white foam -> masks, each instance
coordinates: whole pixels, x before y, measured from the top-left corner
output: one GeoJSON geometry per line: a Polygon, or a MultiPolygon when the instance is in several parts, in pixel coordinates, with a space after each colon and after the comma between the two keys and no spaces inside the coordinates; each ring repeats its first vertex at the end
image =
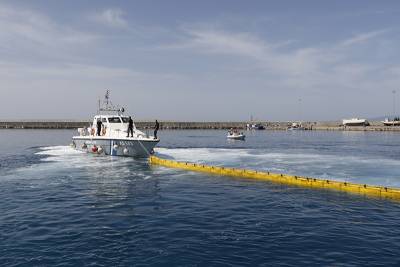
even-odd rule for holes
{"type": "Polygon", "coordinates": [[[308,176],[312,177],[377,185],[400,187],[400,177],[399,160],[367,156],[363,157],[343,155],[339,155],[319,154],[301,151],[297,152],[291,151],[279,152],[262,149],[228,149],[208,148],[172,149],[158,148],[155,152],[162,157],[169,157],[179,161],[184,161],[232,167],[245,168],[259,170],[308,176]]]}
{"type": "Polygon", "coordinates": [[[162,156],[165,155],[173,158],[177,160],[197,162],[205,161],[210,162],[216,162],[220,161],[224,159],[233,159],[242,157],[243,155],[247,153],[247,149],[231,149],[197,148],[190,148],[174,149],[158,148],[154,151],[162,156]]]}
{"type": "MultiPolygon", "coordinates": [[[[291,174],[320,178],[370,184],[400,187],[400,160],[381,158],[370,156],[354,156],[342,155],[318,154],[313,151],[272,151],[265,149],[186,148],[167,149],[163,148],[156,148],[156,154],[161,157],[170,158],[180,161],[184,161],[214,165],[242,168],[291,174]]],[[[129,167],[136,163],[134,158],[100,156],[78,151],[68,146],[52,146],[41,148],[37,155],[47,156],[41,160],[47,164],[39,164],[15,170],[16,174],[28,171],[31,176],[40,177],[44,173],[56,176],[58,171],[62,170],[67,171],[79,168],[89,172],[91,176],[100,178],[105,176],[116,177],[134,174],[145,179],[151,178],[148,173],[139,170],[136,172],[129,167]]],[[[156,175],[172,172],[171,170],[158,168],[152,172],[156,175]]]]}
{"type": "MultiPolygon", "coordinates": [[[[39,178],[45,175],[53,175],[57,176],[58,172],[63,171],[73,171],[77,169],[85,169],[90,172],[92,176],[101,175],[99,176],[109,175],[112,177],[120,176],[129,174],[133,174],[132,170],[128,168],[132,162],[133,164],[133,159],[122,157],[112,157],[99,155],[95,155],[79,151],[67,146],[52,146],[48,147],[43,147],[35,154],[48,156],[40,160],[46,162],[46,164],[36,164],[14,170],[14,174],[17,176],[24,176],[28,172],[30,177],[39,178]],[[93,172],[90,170],[98,170],[93,172]]],[[[146,175],[138,171],[137,173],[138,177],[146,175]]]]}
{"type": "Polygon", "coordinates": [[[41,155],[60,156],[69,155],[73,155],[80,154],[84,153],[84,152],[71,148],[73,147],[67,146],[51,146],[47,147],[43,147],[39,149],[42,151],[36,153],[36,154],[41,155]]]}

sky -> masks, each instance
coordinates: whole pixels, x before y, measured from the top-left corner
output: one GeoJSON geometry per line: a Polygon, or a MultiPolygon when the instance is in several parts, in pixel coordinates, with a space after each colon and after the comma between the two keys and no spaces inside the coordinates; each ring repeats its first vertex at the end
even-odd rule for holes
{"type": "Polygon", "coordinates": [[[98,100],[109,88],[113,103],[124,106],[128,114],[139,120],[220,121],[241,121],[250,119],[274,121],[281,120],[336,120],[353,117],[369,118],[393,114],[393,108],[400,109],[400,27],[400,1],[337,0],[333,1],[204,0],[200,1],[182,0],[105,1],[51,0],[0,0],[0,119],[89,119],[96,113],[98,100]]]}

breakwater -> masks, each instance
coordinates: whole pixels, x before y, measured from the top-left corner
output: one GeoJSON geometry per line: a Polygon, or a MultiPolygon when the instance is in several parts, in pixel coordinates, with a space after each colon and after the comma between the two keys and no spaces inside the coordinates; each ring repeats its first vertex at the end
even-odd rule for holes
{"type": "MultiPolygon", "coordinates": [[[[0,129],[73,129],[85,127],[89,127],[92,121],[81,121],[61,120],[47,121],[41,120],[43,121],[0,121],[0,129]]],[[[244,122],[187,122],[165,121],[160,121],[160,128],[163,129],[228,129],[232,128],[245,129],[247,124],[244,122]]],[[[137,128],[142,129],[150,129],[154,127],[155,121],[136,121],[135,124],[137,128]]]]}
{"type": "MultiPolygon", "coordinates": [[[[50,121],[46,120],[30,121],[24,121],[0,121],[0,129],[72,129],[86,127],[90,126],[91,121],[83,121],[61,120],[56,120],[50,121]]],[[[247,122],[191,122],[169,121],[160,121],[160,128],[163,129],[229,129],[233,128],[240,129],[246,129],[247,122]]],[[[259,122],[263,125],[268,128],[275,129],[286,129],[289,124],[282,122],[259,122]]],[[[155,121],[136,121],[135,124],[137,128],[142,129],[150,129],[154,127],[155,121]]]]}
{"type": "MultiPolygon", "coordinates": [[[[0,122],[0,129],[73,129],[85,127],[89,127],[91,122],[87,121],[63,120],[20,120],[18,121],[4,120],[0,122]]],[[[336,122],[303,122],[302,125],[307,130],[321,130],[344,131],[400,131],[400,126],[384,126],[380,121],[370,122],[370,126],[361,126],[345,127],[338,121],[336,122]]],[[[160,121],[160,129],[229,129],[233,128],[245,130],[247,125],[249,122],[242,121],[232,122],[190,122],[168,121],[160,121]]],[[[254,123],[259,123],[264,126],[267,130],[285,130],[293,123],[290,122],[258,121],[260,122],[251,122],[254,123]]],[[[137,129],[152,129],[154,126],[154,121],[143,121],[135,121],[137,129]]]]}

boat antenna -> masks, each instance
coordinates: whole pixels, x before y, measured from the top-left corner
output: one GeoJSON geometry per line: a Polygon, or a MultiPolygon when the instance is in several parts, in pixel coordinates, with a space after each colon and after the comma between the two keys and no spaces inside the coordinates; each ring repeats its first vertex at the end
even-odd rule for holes
{"type": "Polygon", "coordinates": [[[110,93],[108,89],[106,90],[105,99],[105,103],[108,108],[109,102],[110,93]]]}
{"type": "Polygon", "coordinates": [[[97,115],[100,111],[101,107],[101,101],[99,96],[98,101],[98,106],[97,115]]]}
{"type": "Polygon", "coordinates": [[[103,106],[100,105],[100,99],[99,102],[99,112],[103,111],[104,112],[115,112],[119,115],[121,115],[124,113],[125,109],[122,107],[114,106],[110,99],[110,91],[107,89],[104,97],[103,106]]]}
{"type": "Polygon", "coordinates": [[[396,102],[395,104],[395,98],[396,90],[392,90],[393,98],[393,118],[397,117],[396,116],[396,104],[395,106],[396,102]]]}
{"type": "Polygon", "coordinates": [[[302,98],[300,98],[298,99],[299,107],[299,123],[301,123],[302,119],[302,98]]]}
{"type": "Polygon", "coordinates": [[[107,88],[104,98],[103,103],[103,107],[100,107],[100,111],[113,111],[114,107],[110,99],[110,92],[107,88]]]}

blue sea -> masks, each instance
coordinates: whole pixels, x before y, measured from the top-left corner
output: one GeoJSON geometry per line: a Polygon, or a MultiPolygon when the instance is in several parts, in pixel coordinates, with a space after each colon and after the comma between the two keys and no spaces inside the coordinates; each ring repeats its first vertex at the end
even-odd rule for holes
{"type": "MultiPolygon", "coordinates": [[[[222,177],[149,165],[146,159],[97,156],[76,151],[68,146],[75,131],[69,130],[0,130],[0,266],[379,266],[400,266],[400,203],[382,199],[372,198],[340,192],[310,189],[242,178],[222,177]]],[[[400,135],[396,133],[307,131],[262,131],[246,132],[246,141],[227,141],[225,131],[213,130],[160,131],[161,142],[156,150],[157,156],[178,160],[277,172],[361,183],[400,187],[400,135]]]]}

